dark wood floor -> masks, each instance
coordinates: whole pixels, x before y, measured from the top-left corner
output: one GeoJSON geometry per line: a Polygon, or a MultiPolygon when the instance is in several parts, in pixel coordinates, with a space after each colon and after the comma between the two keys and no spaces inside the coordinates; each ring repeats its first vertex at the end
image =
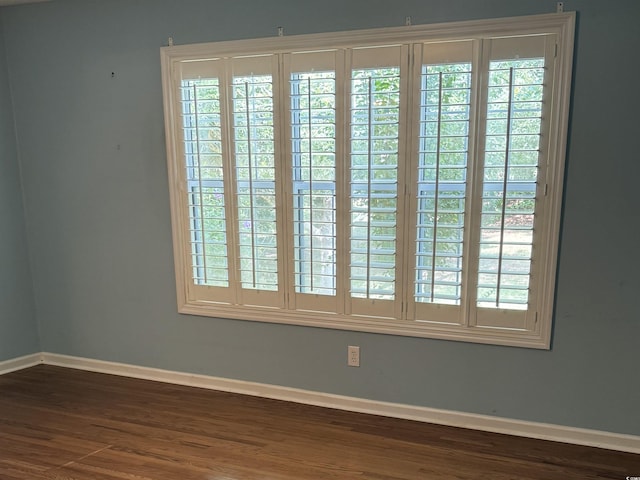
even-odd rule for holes
{"type": "Polygon", "coordinates": [[[0,377],[0,479],[114,480],[246,480],[364,479],[379,480],[435,479],[548,480],[623,479],[630,475],[640,475],[640,455],[507,436],[313,407],[278,401],[47,366],[39,366],[0,377]]]}

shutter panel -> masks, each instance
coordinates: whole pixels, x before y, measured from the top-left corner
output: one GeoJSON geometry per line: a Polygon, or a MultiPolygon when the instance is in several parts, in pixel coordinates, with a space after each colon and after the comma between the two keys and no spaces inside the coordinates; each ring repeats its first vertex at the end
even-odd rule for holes
{"type": "Polygon", "coordinates": [[[338,113],[337,96],[336,65],[343,56],[342,52],[333,51],[290,53],[284,56],[285,75],[288,80],[288,109],[286,113],[291,121],[288,133],[290,149],[289,155],[291,167],[289,177],[291,217],[290,256],[293,260],[290,276],[293,280],[292,296],[294,303],[291,308],[337,313],[338,303],[338,271],[338,199],[343,195],[338,193],[338,182],[337,153],[340,147],[337,131],[338,113]]]}
{"type": "Polygon", "coordinates": [[[274,72],[277,72],[277,57],[273,55],[233,58],[229,60],[232,131],[236,202],[235,210],[237,234],[238,281],[240,285],[240,303],[247,305],[258,305],[278,307],[285,306],[282,285],[282,244],[278,232],[282,231],[279,210],[279,184],[276,174],[277,168],[277,139],[279,134],[274,106],[278,88],[274,72]]]}
{"type": "Polygon", "coordinates": [[[462,323],[463,318],[461,305],[464,299],[463,267],[466,253],[465,226],[468,168],[470,148],[470,125],[472,117],[472,71],[473,41],[418,45],[415,49],[418,81],[413,93],[419,101],[414,102],[414,118],[418,121],[417,134],[417,154],[412,169],[414,173],[410,178],[415,227],[413,294],[410,301],[413,319],[443,323],[462,323]]]}
{"type": "Polygon", "coordinates": [[[399,46],[356,49],[351,51],[350,96],[350,168],[349,173],[350,195],[350,249],[349,268],[351,313],[374,316],[400,317],[400,302],[401,298],[398,246],[403,242],[398,222],[402,214],[398,186],[402,168],[399,161],[402,157],[400,137],[404,133],[401,119],[405,113],[403,105],[406,93],[406,78],[401,77],[402,58],[408,56],[408,48],[399,46]]]}
{"type": "Polygon", "coordinates": [[[180,77],[180,99],[183,169],[180,173],[184,187],[182,201],[187,213],[184,218],[188,220],[187,230],[190,248],[191,278],[187,289],[191,298],[210,298],[218,302],[231,302],[233,297],[230,287],[230,273],[228,242],[228,205],[225,198],[226,191],[225,178],[226,153],[223,140],[224,95],[221,80],[224,76],[223,62],[218,59],[199,62],[183,62],[179,63],[180,77]]]}
{"type": "Polygon", "coordinates": [[[494,39],[486,42],[485,52],[488,60],[487,83],[484,88],[486,109],[481,193],[476,299],[477,315],[475,325],[532,330],[535,319],[535,292],[532,288],[535,271],[534,237],[540,221],[538,217],[544,209],[540,178],[544,163],[543,138],[547,136],[549,116],[545,114],[545,96],[550,87],[545,82],[554,63],[545,59],[551,38],[541,35],[517,38],[494,39]]]}

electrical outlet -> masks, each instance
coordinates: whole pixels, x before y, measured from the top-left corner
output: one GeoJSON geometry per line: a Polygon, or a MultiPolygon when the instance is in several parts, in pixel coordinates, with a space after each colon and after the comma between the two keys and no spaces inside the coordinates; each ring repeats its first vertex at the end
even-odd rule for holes
{"type": "Polygon", "coordinates": [[[361,366],[360,365],[360,347],[358,346],[348,346],[348,366],[357,367],[361,366]]]}

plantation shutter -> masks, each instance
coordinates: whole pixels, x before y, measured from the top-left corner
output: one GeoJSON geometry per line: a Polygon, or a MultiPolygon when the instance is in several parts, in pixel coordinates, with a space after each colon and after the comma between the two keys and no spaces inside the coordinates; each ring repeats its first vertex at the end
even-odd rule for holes
{"type": "Polygon", "coordinates": [[[401,257],[399,249],[404,237],[398,223],[403,213],[403,206],[398,184],[404,173],[404,166],[400,160],[404,155],[404,142],[400,140],[406,130],[404,119],[406,112],[406,60],[408,53],[408,46],[381,47],[354,49],[350,51],[349,96],[349,186],[350,190],[349,221],[349,313],[377,317],[401,317],[402,285],[401,257]]]}
{"type": "Polygon", "coordinates": [[[230,286],[233,281],[233,262],[229,262],[229,248],[230,207],[227,194],[231,188],[228,182],[228,151],[224,140],[225,118],[224,62],[221,58],[197,62],[184,61],[178,64],[179,117],[181,141],[177,146],[182,163],[176,166],[175,176],[180,180],[181,187],[178,203],[186,212],[182,220],[188,223],[180,231],[189,238],[182,247],[191,249],[185,256],[191,260],[186,285],[187,297],[192,299],[207,298],[216,302],[233,303],[234,293],[230,286]]]}
{"type": "Polygon", "coordinates": [[[165,47],[161,52],[178,306],[182,313],[374,332],[545,348],[549,346],[560,218],[575,14],[557,14],[436,26],[422,26],[165,47]]]}
{"type": "Polygon", "coordinates": [[[533,247],[537,238],[542,238],[545,228],[545,187],[549,116],[550,96],[554,65],[553,52],[555,41],[555,35],[538,35],[526,37],[485,40],[484,51],[488,73],[483,89],[483,123],[479,128],[484,134],[481,154],[482,168],[478,178],[478,191],[481,197],[477,207],[479,226],[477,234],[478,253],[475,280],[475,317],[472,324],[479,326],[535,331],[538,271],[542,263],[533,247]]]}
{"type": "Polygon", "coordinates": [[[280,170],[279,134],[279,119],[275,106],[278,102],[277,55],[261,55],[263,56],[239,57],[230,59],[228,72],[230,112],[232,126],[231,133],[235,202],[234,216],[237,239],[235,243],[235,255],[238,260],[238,302],[245,305],[256,305],[282,308],[284,304],[283,273],[283,246],[279,234],[283,229],[281,190],[280,179],[276,172],[280,170]]]}
{"type": "Polygon", "coordinates": [[[340,313],[345,281],[343,264],[338,257],[341,227],[338,223],[339,211],[343,206],[339,199],[343,198],[342,175],[337,162],[343,155],[343,109],[341,99],[343,91],[337,79],[343,75],[344,51],[294,52],[284,55],[284,73],[286,84],[286,113],[289,119],[287,132],[288,160],[291,167],[286,169],[289,187],[290,230],[288,254],[290,261],[289,277],[292,281],[289,307],[293,309],[340,313]]]}
{"type": "Polygon", "coordinates": [[[410,284],[413,288],[409,300],[409,316],[415,320],[459,324],[464,322],[464,310],[462,306],[466,299],[465,265],[468,248],[467,198],[472,144],[470,137],[473,116],[472,89],[474,81],[472,63],[474,43],[469,41],[432,44],[427,43],[414,46],[415,66],[413,117],[417,124],[412,142],[417,151],[413,156],[409,183],[414,229],[411,253],[412,269],[415,273],[410,284]]]}

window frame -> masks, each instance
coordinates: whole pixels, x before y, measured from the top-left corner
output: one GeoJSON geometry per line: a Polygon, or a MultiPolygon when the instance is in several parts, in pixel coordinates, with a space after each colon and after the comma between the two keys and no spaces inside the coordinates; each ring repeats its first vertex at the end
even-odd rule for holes
{"type": "MultiPolygon", "coordinates": [[[[170,200],[178,311],[185,314],[419,337],[545,349],[550,349],[560,227],[572,70],[575,21],[575,12],[342,32],[278,37],[163,47],[161,51],[162,78],[170,200]],[[411,44],[472,41],[474,45],[473,59],[489,62],[481,47],[486,40],[512,36],[555,35],[552,97],[548,106],[548,137],[540,147],[546,150],[544,172],[546,177],[537,179],[544,191],[543,211],[536,213],[536,238],[534,246],[538,253],[537,278],[530,288],[538,290],[533,315],[524,328],[503,328],[496,317],[496,327],[476,325],[468,303],[460,306],[467,320],[462,324],[437,321],[405,320],[413,283],[404,270],[413,268],[415,245],[405,253],[400,246],[399,278],[407,279],[407,285],[399,289],[402,310],[398,318],[375,317],[375,307],[360,315],[348,315],[342,307],[349,278],[338,280],[335,300],[338,307],[334,313],[295,309],[296,295],[291,282],[286,282],[285,303],[268,301],[266,306],[236,304],[239,293],[232,288],[224,296],[224,302],[215,302],[221,292],[216,287],[196,286],[191,279],[193,270],[189,215],[186,207],[187,183],[182,148],[179,64],[186,61],[227,58],[244,55],[279,55],[296,51],[349,48],[388,45],[404,45],[411,49],[411,44]],[[295,308],[286,309],[287,302],[295,308]]],[[[289,124],[288,82],[273,81],[276,123],[275,154],[280,157],[276,180],[277,188],[288,194],[278,196],[278,237],[292,236],[293,205],[285,205],[291,198],[291,177],[290,137],[284,132],[289,124]]],[[[413,132],[405,131],[398,163],[407,163],[400,170],[410,170],[416,161],[416,138],[419,121],[413,120],[413,132]]],[[[344,132],[348,121],[337,114],[336,125],[336,162],[348,162],[348,136],[344,132]]],[[[412,219],[407,216],[414,209],[407,207],[398,216],[398,234],[405,245],[410,245],[412,219]]],[[[337,78],[348,78],[343,65],[336,65],[336,94],[350,100],[348,89],[337,78]]],[[[480,108],[472,109],[471,128],[476,129],[485,122],[480,111],[483,105],[478,98],[472,98],[471,102],[480,108]]],[[[407,206],[412,202],[408,194],[413,188],[408,183],[409,175],[403,172],[398,184],[407,206]]],[[[485,84],[483,68],[476,75],[471,96],[487,95],[480,87],[485,84]]],[[[337,217],[344,220],[336,229],[348,228],[348,206],[338,206],[337,217]]],[[[344,178],[334,186],[343,203],[349,187],[344,178]]],[[[293,275],[292,259],[279,267],[279,277],[293,275]]],[[[346,259],[350,255],[347,243],[337,243],[338,256],[346,259]]],[[[280,240],[277,251],[290,256],[294,241],[284,244],[280,240]]],[[[471,212],[466,214],[474,223],[478,221],[480,201],[476,201],[471,212]]],[[[232,257],[237,247],[229,239],[228,264],[232,267],[236,262],[232,257]]],[[[404,65],[409,71],[408,90],[413,91],[421,86],[412,84],[413,65],[404,65]]],[[[476,149],[480,149],[485,135],[476,131],[476,149]]],[[[222,120],[223,128],[231,129],[229,111],[222,120]]],[[[470,241],[470,234],[465,232],[464,242],[475,249],[476,243],[470,241]]],[[[467,166],[478,169],[481,162],[476,160],[467,166]]],[[[228,238],[236,234],[234,227],[227,231],[228,238]]],[[[338,107],[344,112],[350,108],[346,103],[338,107]]],[[[223,182],[228,185],[236,179],[225,178],[223,182]]],[[[476,181],[467,191],[479,188],[476,181]]],[[[481,177],[480,172],[474,172],[475,179],[481,177]]],[[[470,150],[469,157],[480,153],[470,150]]],[[[492,315],[502,315],[497,308],[492,315]]],[[[338,271],[346,268],[336,264],[338,271]]]]}

